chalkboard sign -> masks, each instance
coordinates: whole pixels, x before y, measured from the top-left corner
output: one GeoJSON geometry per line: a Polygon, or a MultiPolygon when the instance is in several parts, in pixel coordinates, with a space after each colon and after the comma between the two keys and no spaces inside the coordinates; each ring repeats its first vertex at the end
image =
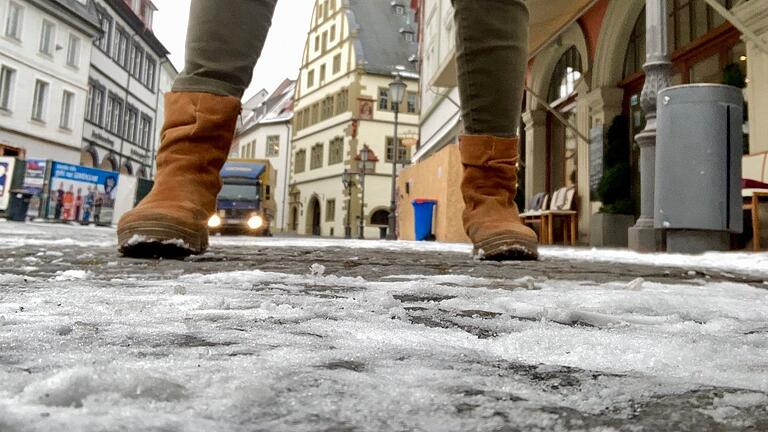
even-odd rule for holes
{"type": "Polygon", "coordinates": [[[603,176],[604,156],[604,129],[602,125],[593,128],[590,132],[590,179],[591,201],[599,201],[598,191],[599,185],[603,176]]]}

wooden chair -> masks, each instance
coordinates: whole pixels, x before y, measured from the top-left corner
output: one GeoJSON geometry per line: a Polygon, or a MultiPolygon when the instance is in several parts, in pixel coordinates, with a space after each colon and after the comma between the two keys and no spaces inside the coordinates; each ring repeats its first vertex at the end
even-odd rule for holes
{"type": "Polygon", "coordinates": [[[760,237],[761,225],[759,207],[760,199],[768,197],[768,188],[765,187],[768,182],[768,152],[762,152],[743,156],[742,161],[742,172],[743,176],[742,195],[744,200],[743,209],[751,212],[753,232],[753,247],[755,251],[761,250],[761,235],[760,237]]]}
{"type": "Polygon", "coordinates": [[[572,209],[575,199],[575,187],[570,188],[562,188],[556,192],[557,198],[554,198],[549,210],[544,213],[546,221],[547,231],[547,244],[554,244],[554,225],[556,220],[561,219],[565,220],[563,231],[564,239],[564,244],[568,244],[569,240],[572,246],[576,245],[578,233],[578,212],[572,209]]]}
{"type": "Polygon", "coordinates": [[[761,251],[761,226],[759,205],[761,198],[768,198],[768,191],[753,191],[751,197],[746,199],[743,208],[746,211],[750,211],[752,217],[753,243],[753,251],[761,251]]]}
{"type": "Polygon", "coordinates": [[[529,208],[520,214],[521,221],[526,225],[531,226],[534,230],[537,223],[539,226],[539,236],[542,243],[546,244],[546,221],[544,215],[544,210],[548,208],[549,202],[549,195],[544,193],[539,193],[534,196],[529,204],[529,208]]]}

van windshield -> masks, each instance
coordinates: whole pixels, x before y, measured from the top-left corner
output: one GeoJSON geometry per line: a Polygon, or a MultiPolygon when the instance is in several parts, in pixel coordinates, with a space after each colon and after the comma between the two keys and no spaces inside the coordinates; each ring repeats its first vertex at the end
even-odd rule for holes
{"type": "Polygon", "coordinates": [[[239,185],[225,184],[222,188],[217,199],[221,200],[242,201],[256,201],[259,199],[258,192],[258,187],[255,185],[239,185]]]}

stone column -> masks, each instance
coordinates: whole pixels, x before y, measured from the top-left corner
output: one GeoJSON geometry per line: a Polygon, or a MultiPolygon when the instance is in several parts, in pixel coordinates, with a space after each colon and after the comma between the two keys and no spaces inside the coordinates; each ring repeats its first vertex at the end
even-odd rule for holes
{"type": "Polygon", "coordinates": [[[667,13],[666,0],[646,0],[647,59],[644,68],[646,75],[645,84],[642,92],[641,103],[646,116],[647,123],[645,128],[636,138],[640,151],[641,199],[641,215],[635,226],[629,229],[629,247],[635,251],[646,252],[654,252],[660,249],[660,233],[654,229],[654,201],[656,129],[657,96],[659,91],[669,86],[671,81],[672,64],[669,60],[667,36],[667,13]]]}
{"type": "MultiPolygon", "coordinates": [[[[747,76],[750,81],[746,89],[746,98],[748,102],[749,116],[750,153],[768,152],[768,122],[764,120],[768,117],[768,99],[764,95],[768,94],[768,53],[764,52],[752,41],[744,37],[747,50],[747,76]]],[[[732,12],[743,21],[745,25],[763,39],[768,41],[768,0],[752,0],[735,7],[732,12]]]]}
{"type": "Polygon", "coordinates": [[[540,192],[550,192],[545,190],[546,184],[547,162],[546,158],[547,130],[546,126],[547,113],[543,110],[536,110],[523,113],[523,120],[526,130],[526,152],[525,156],[526,174],[526,203],[530,202],[533,195],[540,192]]]}

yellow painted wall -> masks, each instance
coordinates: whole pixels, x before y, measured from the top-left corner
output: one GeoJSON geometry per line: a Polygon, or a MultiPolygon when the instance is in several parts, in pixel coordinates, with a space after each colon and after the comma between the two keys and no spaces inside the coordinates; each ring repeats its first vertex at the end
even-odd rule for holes
{"type": "Polygon", "coordinates": [[[470,242],[464,231],[461,217],[464,207],[460,189],[462,170],[458,148],[457,144],[451,144],[432,155],[402,170],[398,179],[400,195],[398,219],[400,240],[415,240],[414,223],[414,213],[412,201],[419,198],[434,199],[438,201],[433,228],[437,241],[446,242],[470,242]],[[409,183],[408,189],[405,183],[409,183]]]}

